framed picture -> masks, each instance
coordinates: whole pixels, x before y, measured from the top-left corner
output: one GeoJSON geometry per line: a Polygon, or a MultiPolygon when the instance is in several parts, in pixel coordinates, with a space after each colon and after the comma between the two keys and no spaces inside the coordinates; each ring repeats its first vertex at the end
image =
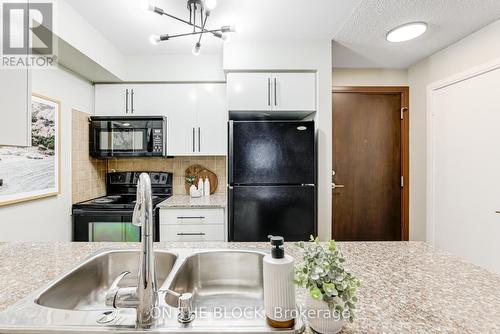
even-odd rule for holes
{"type": "Polygon", "coordinates": [[[33,93],[31,107],[31,147],[0,146],[0,206],[33,200],[51,196],[57,196],[60,192],[60,102],[56,100],[33,93]]]}

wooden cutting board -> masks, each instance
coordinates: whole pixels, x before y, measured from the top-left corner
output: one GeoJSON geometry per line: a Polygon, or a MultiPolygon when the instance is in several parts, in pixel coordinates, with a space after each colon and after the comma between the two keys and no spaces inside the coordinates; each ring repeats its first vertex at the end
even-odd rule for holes
{"type": "MultiPolygon", "coordinates": [[[[194,185],[197,186],[200,178],[204,181],[207,176],[210,183],[210,195],[216,192],[218,185],[218,179],[216,174],[210,170],[201,165],[190,165],[185,171],[185,178],[188,176],[194,176],[195,178],[194,185]]],[[[189,194],[189,189],[190,185],[185,181],[185,188],[187,193],[189,194]]]]}

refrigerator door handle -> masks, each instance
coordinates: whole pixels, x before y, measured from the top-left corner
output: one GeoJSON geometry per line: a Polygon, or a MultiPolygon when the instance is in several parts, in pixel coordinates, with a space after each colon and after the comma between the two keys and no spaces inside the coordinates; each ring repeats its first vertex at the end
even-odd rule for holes
{"type": "Polygon", "coordinates": [[[227,198],[228,204],[227,202],[228,208],[227,212],[228,224],[228,229],[227,234],[228,232],[227,240],[229,241],[233,241],[234,239],[234,222],[233,209],[234,211],[233,204],[233,197],[234,187],[232,186],[228,186],[228,194],[227,198]]]}
{"type": "Polygon", "coordinates": [[[233,174],[234,158],[233,131],[234,121],[229,121],[228,124],[228,184],[233,184],[233,174]]]}
{"type": "Polygon", "coordinates": [[[301,184],[302,187],[315,187],[315,184],[301,184]]]}

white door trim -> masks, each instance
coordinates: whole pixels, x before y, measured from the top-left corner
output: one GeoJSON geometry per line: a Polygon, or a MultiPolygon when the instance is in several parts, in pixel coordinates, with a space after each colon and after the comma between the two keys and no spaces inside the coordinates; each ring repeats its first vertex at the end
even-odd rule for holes
{"type": "Polygon", "coordinates": [[[476,66],[458,74],[449,77],[432,83],[427,86],[427,146],[427,188],[426,237],[427,242],[435,245],[435,209],[434,205],[435,191],[435,132],[434,115],[438,112],[435,107],[435,93],[440,90],[447,87],[485,74],[495,70],[500,69],[500,57],[495,60],[476,66]]]}

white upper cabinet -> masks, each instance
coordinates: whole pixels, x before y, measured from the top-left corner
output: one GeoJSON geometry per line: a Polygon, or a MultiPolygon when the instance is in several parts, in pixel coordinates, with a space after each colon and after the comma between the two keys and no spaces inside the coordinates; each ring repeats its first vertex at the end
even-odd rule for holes
{"type": "Polygon", "coordinates": [[[162,90],[162,85],[136,84],[100,84],[95,86],[95,114],[99,116],[148,116],[163,115],[167,106],[165,101],[161,102],[162,90]]]}
{"type": "Polygon", "coordinates": [[[104,84],[100,85],[95,85],[95,114],[99,116],[119,116],[132,115],[130,101],[130,88],[127,86],[119,84],[104,84]]]}
{"type": "Polygon", "coordinates": [[[226,85],[222,84],[199,84],[197,88],[197,131],[198,139],[197,143],[198,154],[205,155],[227,155],[227,126],[228,118],[226,92],[226,85]]]}
{"type": "Polygon", "coordinates": [[[272,94],[273,98],[273,110],[286,111],[316,111],[316,77],[314,73],[276,73],[274,75],[272,84],[273,90],[272,94]]]}
{"type": "Polygon", "coordinates": [[[272,76],[268,73],[229,73],[227,76],[227,83],[228,105],[229,110],[240,111],[266,111],[271,109],[272,105],[272,76]]]}
{"type": "Polygon", "coordinates": [[[0,146],[4,145],[15,146],[31,146],[31,138],[30,134],[31,128],[31,119],[30,115],[31,103],[31,83],[29,79],[30,74],[28,70],[24,69],[0,69],[0,116],[2,120],[0,123],[0,146]]]}
{"type": "Polygon", "coordinates": [[[170,156],[195,155],[196,149],[196,86],[192,84],[185,84],[181,85],[162,85],[162,93],[160,97],[165,106],[165,114],[167,117],[168,130],[167,153],[170,156]]]}
{"type": "Polygon", "coordinates": [[[126,86],[129,90],[130,104],[130,111],[129,115],[136,116],[161,116],[167,113],[169,106],[168,100],[164,99],[165,93],[165,87],[168,85],[140,84],[126,86]]]}
{"type": "Polygon", "coordinates": [[[227,126],[228,114],[227,110],[226,85],[221,84],[100,84],[95,86],[95,115],[100,116],[167,116],[167,155],[172,156],[217,155],[227,155],[227,126]]]}
{"type": "Polygon", "coordinates": [[[228,108],[231,111],[310,111],[312,112],[316,110],[316,78],[315,73],[304,72],[294,73],[228,73],[227,78],[228,108]]]}

